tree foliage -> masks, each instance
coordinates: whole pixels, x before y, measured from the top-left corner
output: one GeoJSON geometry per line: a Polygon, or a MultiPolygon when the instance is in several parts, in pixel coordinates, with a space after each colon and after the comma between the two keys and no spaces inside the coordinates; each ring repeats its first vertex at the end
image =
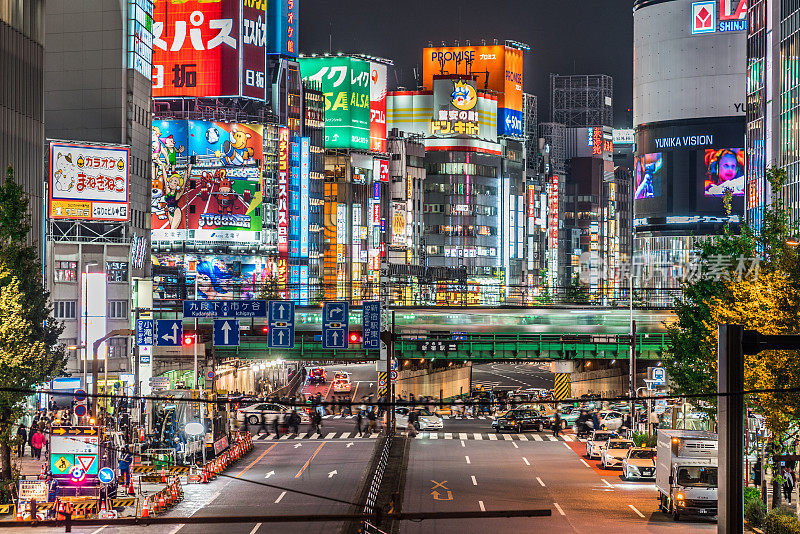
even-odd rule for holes
{"type": "MultiPolygon", "coordinates": [[[[48,293],[44,289],[41,273],[41,264],[35,248],[26,243],[30,222],[28,211],[28,198],[14,179],[13,169],[9,167],[6,173],[6,179],[0,186],[0,388],[29,389],[47,381],[62,372],[65,361],[63,347],[57,344],[63,326],[52,319],[48,293]]],[[[2,389],[0,393],[0,478],[7,479],[11,477],[11,462],[10,455],[14,422],[20,417],[24,400],[28,395],[23,392],[2,389]]]]}
{"type": "MultiPolygon", "coordinates": [[[[675,392],[680,395],[717,392],[717,325],[721,323],[736,324],[768,334],[800,333],[800,264],[796,241],[797,231],[791,227],[782,200],[777,196],[786,178],[785,171],[770,168],[767,175],[773,190],[772,204],[765,211],[761,230],[757,235],[746,225],[738,236],[727,231],[722,235],[701,244],[700,259],[707,265],[717,258],[725,258],[731,267],[721,276],[708,276],[708,269],[697,279],[683,283],[683,297],[676,303],[677,322],[668,327],[670,357],[667,364],[675,392]],[[757,268],[745,273],[735,269],[741,258],[758,258],[757,268]]],[[[800,361],[794,351],[766,351],[745,359],[745,389],[800,388],[800,361]]],[[[749,399],[765,417],[768,428],[779,436],[787,431],[792,421],[800,419],[800,396],[793,394],[760,394],[749,399]]],[[[716,399],[711,397],[707,400],[713,405],[716,399]]]]}

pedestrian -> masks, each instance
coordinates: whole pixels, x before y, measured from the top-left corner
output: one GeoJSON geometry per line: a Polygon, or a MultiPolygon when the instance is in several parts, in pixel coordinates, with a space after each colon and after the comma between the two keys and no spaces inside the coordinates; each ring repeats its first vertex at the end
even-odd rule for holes
{"type": "Polygon", "coordinates": [[[787,504],[791,504],[791,497],[793,489],[795,485],[795,479],[793,471],[787,466],[784,466],[782,475],[783,479],[782,489],[786,500],[787,504]]]}
{"type": "Polygon", "coordinates": [[[753,472],[753,482],[756,487],[761,487],[762,466],[762,462],[760,457],[758,457],[754,465],[753,472]]]}
{"type": "Polygon", "coordinates": [[[51,472],[48,471],[45,479],[47,483],[48,495],[48,502],[55,502],[58,495],[58,481],[53,477],[51,472]]]}
{"type": "Polygon", "coordinates": [[[407,431],[409,437],[416,437],[417,433],[417,429],[416,429],[418,421],[419,416],[417,411],[413,408],[408,412],[407,431]]]}
{"type": "Polygon", "coordinates": [[[649,422],[651,429],[651,434],[655,435],[657,432],[659,424],[659,416],[655,411],[651,411],[649,418],[649,422]]]}
{"type": "Polygon", "coordinates": [[[289,416],[289,423],[290,431],[295,435],[299,434],[299,430],[300,418],[299,414],[293,409],[289,416]]]}
{"type": "Polygon", "coordinates": [[[24,424],[25,423],[21,423],[17,431],[17,439],[18,437],[17,446],[17,453],[20,458],[24,457],[25,451],[25,447],[28,440],[28,435],[27,430],[24,424]]]}
{"type": "Polygon", "coordinates": [[[130,469],[133,459],[133,457],[128,446],[126,444],[119,459],[118,463],[120,475],[123,479],[123,483],[126,487],[130,485],[131,481],[131,476],[130,469]]]}
{"type": "Polygon", "coordinates": [[[41,451],[46,441],[44,434],[37,427],[31,439],[32,452],[32,456],[37,459],[41,459],[41,451]]]}
{"type": "Polygon", "coordinates": [[[318,411],[315,411],[311,418],[312,426],[311,430],[311,434],[321,434],[322,417],[318,411]]]}
{"type": "Polygon", "coordinates": [[[363,414],[362,410],[358,409],[356,416],[356,429],[360,438],[362,435],[362,428],[363,414]]]}
{"type": "Polygon", "coordinates": [[[558,438],[561,428],[562,421],[561,417],[560,412],[556,410],[553,421],[553,436],[558,438]]]}
{"type": "Polygon", "coordinates": [[[274,431],[277,439],[281,436],[280,432],[280,427],[282,415],[283,414],[277,413],[274,418],[272,422],[274,431]]]}
{"type": "Polygon", "coordinates": [[[367,430],[368,435],[373,432],[377,432],[377,416],[374,406],[370,406],[367,412],[368,425],[367,430]]]}

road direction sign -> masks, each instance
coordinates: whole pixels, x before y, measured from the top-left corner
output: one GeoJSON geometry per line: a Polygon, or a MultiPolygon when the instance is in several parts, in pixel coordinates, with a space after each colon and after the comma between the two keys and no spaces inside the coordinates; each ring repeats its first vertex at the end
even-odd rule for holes
{"type": "Polygon", "coordinates": [[[107,467],[103,467],[105,468],[100,469],[98,473],[98,477],[101,482],[106,484],[111,482],[114,478],[114,471],[107,467]]]}
{"type": "Polygon", "coordinates": [[[293,302],[283,301],[270,301],[268,304],[268,322],[269,326],[268,345],[269,348],[284,348],[289,349],[294,348],[295,338],[294,326],[295,310],[295,306],[293,302]]]}
{"type": "Polygon", "coordinates": [[[651,367],[650,370],[651,378],[654,384],[658,386],[662,386],[666,385],[666,369],[663,367],[651,367]]]}
{"type": "Polygon", "coordinates": [[[213,346],[240,346],[240,338],[239,321],[234,319],[215,319],[213,322],[213,346]]]}
{"type": "Polygon", "coordinates": [[[154,345],[154,321],[151,319],[139,319],[137,322],[137,346],[150,346],[154,345]]]}
{"type": "Polygon", "coordinates": [[[325,349],[343,349],[348,347],[349,343],[348,335],[349,333],[349,307],[347,302],[325,302],[323,308],[322,342],[325,349]]]}
{"type": "Polygon", "coordinates": [[[362,347],[365,349],[380,349],[381,318],[381,308],[380,301],[364,301],[362,307],[362,347]]]}
{"type": "Polygon", "coordinates": [[[183,312],[184,318],[209,318],[213,317],[224,318],[239,318],[266,317],[267,313],[267,301],[263,300],[241,300],[237,301],[229,300],[186,300],[183,304],[183,312]]]}
{"type": "Polygon", "coordinates": [[[156,320],[156,344],[159,346],[178,346],[182,345],[183,336],[182,332],[183,326],[182,320],[156,320]]]}

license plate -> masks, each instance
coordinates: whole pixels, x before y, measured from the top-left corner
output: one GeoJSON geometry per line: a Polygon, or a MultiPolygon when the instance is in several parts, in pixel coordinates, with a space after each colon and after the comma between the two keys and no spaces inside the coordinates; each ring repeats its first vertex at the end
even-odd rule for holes
{"type": "Polygon", "coordinates": [[[706,514],[710,513],[710,510],[704,509],[700,509],[700,514],[706,514]]]}

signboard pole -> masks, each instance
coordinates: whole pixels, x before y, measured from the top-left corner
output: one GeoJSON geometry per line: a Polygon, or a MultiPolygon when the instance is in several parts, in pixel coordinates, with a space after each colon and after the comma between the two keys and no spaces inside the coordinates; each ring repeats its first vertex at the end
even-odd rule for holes
{"type": "Polygon", "coordinates": [[[387,370],[389,370],[389,379],[391,400],[390,413],[390,434],[394,434],[396,430],[395,395],[395,381],[391,379],[392,372],[391,369],[391,363],[395,356],[395,344],[394,340],[395,334],[395,310],[391,310],[391,317],[390,342],[386,354],[387,352],[387,370]]]}

